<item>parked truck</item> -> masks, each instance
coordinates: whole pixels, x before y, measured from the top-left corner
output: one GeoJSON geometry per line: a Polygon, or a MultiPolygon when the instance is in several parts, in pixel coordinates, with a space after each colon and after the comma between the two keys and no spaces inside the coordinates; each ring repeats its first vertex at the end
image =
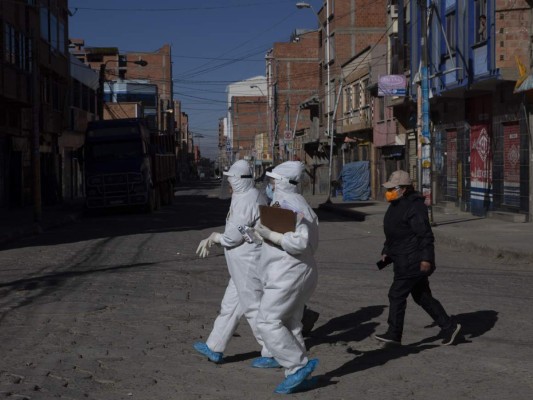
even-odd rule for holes
{"type": "Polygon", "coordinates": [[[143,119],[132,118],[88,122],[83,153],[86,195],[86,208],[91,209],[98,209],[129,206],[138,206],[150,212],[158,208],[160,204],[171,204],[174,196],[174,185],[176,178],[176,157],[174,136],[152,131],[148,129],[143,119]]]}

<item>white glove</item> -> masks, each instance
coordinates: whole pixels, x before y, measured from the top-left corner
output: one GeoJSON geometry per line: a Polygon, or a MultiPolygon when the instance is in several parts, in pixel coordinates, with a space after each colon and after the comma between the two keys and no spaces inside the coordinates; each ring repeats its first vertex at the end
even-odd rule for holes
{"type": "Polygon", "coordinates": [[[283,238],[284,235],[278,232],[273,231],[263,225],[259,222],[254,228],[257,233],[264,239],[279,246],[281,246],[281,242],[283,238]]]}
{"type": "Polygon", "coordinates": [[[217,232],[213,232],[208,238],[212,243],[220,244],[220,239],[222,235],[221,234],[217,232]]]}
{"type": "Polygon", "coordinates": [[[200,258],[204,258],[208,256],[209,252],[209,247],[211,247],[213,243],[212,242],[209,238],[201,241],[196,251],[196,253],[200,258]]]}

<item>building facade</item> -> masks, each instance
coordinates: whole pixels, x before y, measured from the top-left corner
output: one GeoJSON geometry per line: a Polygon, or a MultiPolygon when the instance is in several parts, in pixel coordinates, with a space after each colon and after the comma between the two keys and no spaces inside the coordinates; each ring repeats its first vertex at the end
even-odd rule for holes
{"type": "MultiPolygon", "coordinates": [[[[499,0],[453,1],[434,1],[428,10],[429,22],[426,60],[422,49],[415,40],[403,62],[409,80],[412,101],[420,100],[419,83],[417,73],[419,64],[428,65],[429,107],[431,142],[431,203],[450,202],[462,210],[478,216],[513,215],[514,220],[530,220],[530,129],[528,125],[528,105],[526,96],[514,94],[515,84],[519,77],[520,65],[531,65],[531,5],[526,1],[509,2],[499,0]]],[[[399,0],[398,7],[400,39],[403,46],[422,36],[421,26],[411,21],[418,21],[423,10],[415,4],[399,0]]],[[[405,111],[399,108],[398,114],[405,111]]]]}
{"type": "Polygon", "coordinates": [[[67,0],[43,1],[13,1],[0,2],[0,41],[1,45],[0,64],[0,208],[17,207],[34,204],[38,215],[42,204],[53,204],[61,199],[62,166],[59,138],[68,126],[69,110],[69,67],[70,61],[67,48],[68,26],[67,0]]]}

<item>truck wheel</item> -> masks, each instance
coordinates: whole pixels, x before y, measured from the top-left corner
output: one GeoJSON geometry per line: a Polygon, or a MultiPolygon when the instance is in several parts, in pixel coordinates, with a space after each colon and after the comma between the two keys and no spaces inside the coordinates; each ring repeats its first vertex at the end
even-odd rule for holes
{"type": "Polygon", "coordinates": [[[171,205],[174,203],[174,186],[172,182],[168,182],[168,204],[171,205]]]}
{"type": "Polygon", "coordinates": [[[154,189],[150,189],[148,193],[148,200],[146,205],[145,206],[145,212],[150,213],[152,213],[155,209],[155,191],[154,189]]]}
{"type": "Polygon", "coordinates": [[[161,196],[159,187],[155,187],[154,190],[154,196],[155,200],[154,205],[154,210],[156,210],[160,209],[161,205],[161,196]]]}
{"type": "Polygon", "coordinates": [[[160,187],[160,192],[161,204],[164,205],[168,205],[169,203],[169,195],[167,185],[163,183],[160,187]]]}

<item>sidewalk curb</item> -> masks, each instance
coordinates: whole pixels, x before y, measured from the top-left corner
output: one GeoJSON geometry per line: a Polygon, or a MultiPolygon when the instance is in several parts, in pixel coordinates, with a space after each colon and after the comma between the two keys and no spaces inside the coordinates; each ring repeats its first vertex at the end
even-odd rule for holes
{"type": "Polygon", "coordinates": [[[30,227],[22,228],[17,229],[11,232],[0,235],[0,246],[4,245],[23,238],[39,235],[45,232],[67,224],[79,221],[83,215],[82,211],[62,215],[54,220],[45,222],[37,223],[30,227]]]}
{"type": "Polygon", "coordinates": [[[506,259],[521,260],[533,262],[533,254],[530,252],[522,252],[511,249],[507,249],[502,247],[497,247],[495,248],[489,245],[476,242],[475,241],[457,237],[451,233],[439,231],[437,226],[437,229],[433,228],[435,239],[440,242],[464,251],[470,251],[497,259],[506,259]]]}
{"type": "Polygon", "coordinates": [[[333,212],[337,214],[360,222],[365,221],[367,214],[356,211],[355,210],[339,208],[333,203],[323,203],[319,204],[318,208],[326,211],[333,212]]]}
{"type": "MultiPolygon", "coordinates": [[[[435,239],[440,242],[466,251],[472,251],[478,254],[488,256],[497,259],[505,259],[521,260],[533,262],[533,253],[530,251],[519,251],[502,247],[495,247],[468,239],[458,237],[452,233],[441,231],[437,226],[433,228],[435,239]]],[[[335,203],[324,203],[319,205],[319,209],[321,209],[338,214],[359,222],[365,222],[377,216],[376,214],[368,214],[347,208],[339,208],[335,203]]],[[[382,216],[379,217],[382,221],[382,216]]]]}

